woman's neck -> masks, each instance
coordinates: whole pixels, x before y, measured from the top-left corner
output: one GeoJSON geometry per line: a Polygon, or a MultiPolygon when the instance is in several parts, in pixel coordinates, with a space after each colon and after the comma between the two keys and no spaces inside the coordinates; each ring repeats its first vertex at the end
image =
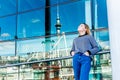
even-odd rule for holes
{"type": "Polygon", "coordinates": [[[79,32],[80,37],[81,36],[86,34],[86,32],[82,31],[84,32],[79,32]]]}

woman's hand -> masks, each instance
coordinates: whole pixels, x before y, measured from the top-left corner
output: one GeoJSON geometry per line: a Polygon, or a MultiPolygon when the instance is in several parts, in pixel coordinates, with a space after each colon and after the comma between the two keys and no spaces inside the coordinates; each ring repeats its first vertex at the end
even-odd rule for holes
{"type": "Polygon", "coordinates": [[[72,51],[71,54],[73,56],[76,54],[72,51]]]}
{"type": "Polygon", "coordinates": [[[87,52],[83,53],[87,56],[89,56],[89,52],[87,52]]]}

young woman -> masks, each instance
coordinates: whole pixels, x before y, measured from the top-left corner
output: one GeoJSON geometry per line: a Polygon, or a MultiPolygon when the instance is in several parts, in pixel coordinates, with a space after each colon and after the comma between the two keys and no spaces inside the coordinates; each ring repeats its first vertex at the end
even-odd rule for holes
{"type": "Polygon", "coordinates": [[[92,38],[94,37],[90,35],[90,30],[88,25],[84,23],[82,25],[81,23],[78,27],[79,36],[73,40],[73,45],[70,53],[73,57],[73,67],[75,80],[89,80],[89,74],[91,66],[91,56],[98,52],[99,50],[98,46],[94,38],[92,38]]]}

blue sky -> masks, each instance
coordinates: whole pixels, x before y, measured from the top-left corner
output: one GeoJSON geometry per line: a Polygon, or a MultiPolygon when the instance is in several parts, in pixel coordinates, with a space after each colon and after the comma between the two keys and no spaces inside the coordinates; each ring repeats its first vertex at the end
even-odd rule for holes
{"type": "MultiPolygon", "coordinates": [[[[45,0],[18,0],[18,11],[21,14],[17,15],[17,34],[18,38],[22,38],[38,36],[45,35],[45,0]],[[38,10],[28,11],[32,9],[37,9],[35,8],[39,8],[38,10]],[[27,11],[29,12],[25,12],[26,11],[27,11]]],[[[77,30],[77,26],[81,23],[87,22],[86,21],[86,15],[84,14],[89,14],[91,13],[86,13],[85,10],[88,7],[86,6],[85,5],[85,1],[91,1],[89,0],[82,0],[78,1],[59,6],[59,13],[62,27],[61,28],[61,32],[70,32],[75,31],[77,30]]],[[[1,33],[0,40],[7,40],[14,39],[14,37],[16,34],[16,0],[0,0],[0,23],[1,33]],[[11,16],[8,16],[9,15],[11,16]]],[[[95,27],[97,28],[104,28],[108,27],[107,16],[106,0],[97,0],[97,18],[98,26],[95,27]]],[[[55,23],[56,25],[56,15],[57,7],[55,6],[53,7],[50,8],[51,15],[50,13],[51,19],[51,34],[55,34],[56,32],[55,23]]],[[[108,32],[101,32],[99,35],[97,32],[97,36],[98,36],[100,40],[106,41],[109,39],[108,36],[108,32]]],[[[51,6],[52,6],[57,3],[57,0],[50,0],[51,2],[51,6]]],[[[14,42],[9,44],[12,45],[13,50],[10,52],[13,53],[14,51],[14,42]]],[[[61,0],[58,2],[62,3],[66,1],[71,1],[69,0],[61,0]]],[[[1,46],[4,44],[0,43],[0,49],[4,48],[1,46]]],[[[92,16],[88,17],[91,18],[91,17],[92,16]]],[[[36,44],[37,43],[33,44],[36,45],[36,44]]],[[[92,19],[87,19],[90,20],[92,19]]],[[[90,24],[89,26],[91,26],[90,24]]]]}
{"type": "MultiPolygon", "coordinates": [[[[31,12],[23,13],[18,15],[17,24],[17,32],[18,38],[23,38],[27,37],[38,36],[45,35],[45,10],[44,8],[45,4],[45,0],[19,0],[18,5],[18,11],[21,12],[29,10],[43,7],[43,8],[39,10],[35,10],[31,12]]],[[[91,14],[85,12],[85,0],[81,1],[79,1],[70,3],[65,5],[60,5],[59,7],[59,11],[61,23],[62,24],[61,31],[64,32],[69,32],[76,31],[77,27],[80,23],[82,23],[86,22],[85,14],[91,14]]],[[[0,0],[0,9],[1,7],[0,13],[0,17],[13,14],[13,15],[1,18],[0,19],[1,34],[6,34],[4,33],[11,35],[7,38],[2,38],[2,40],[9,39],[13,39],[15,35],[16,21],[16,15],[14,15],[14,13],[16,13],[16,1],[14,0],[8,0],[7,2],[2,0],[0,0]]],[[[107,18],[106,0],[97,0],[98,4],[97,14],[98,26],[96,26],[97,28],[104,27],[108,27],[107,18]]],[[[51,8],[51,15],[50,13],[51,19],[51,34],[55,34],[56,32],[55,23],[56,25],[56,6],[52,7],[51,8]]],[[[51,1],[51,5],[53,5],[57,3],[57,0],[49,0],[51,1]]],[[[70,0],[61,0],[58,2],[64,3],[62,2],[69,1],[70,0]]],[[[88,1],[90,0],[86,0],[88,1]]],[[[89,26],[91,26],[90,24],[89,26]]]]}

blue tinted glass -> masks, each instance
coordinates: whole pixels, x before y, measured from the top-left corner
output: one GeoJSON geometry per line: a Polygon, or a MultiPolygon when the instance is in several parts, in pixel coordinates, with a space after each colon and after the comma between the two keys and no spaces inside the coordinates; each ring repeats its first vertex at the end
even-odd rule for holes
{"type": "Polygon", "coordinates": [[[6,42],[1,42],[0,45],[0,56],[14,56],[15,54],[15,42],[13,41],[10,41],[6,42]]]}
{"type": "Polygon", "coordinates": [[[98,17],[98,27],[108,27],[108,23],[107,12],[107,7],[106,0],[97,0],[98,4],[98,15],[97,13],[98,17]]]}
{"type": "Polygon", "coordinates": [[[44,35],[45,31],[44,27],[45,29],[45,22],[44,18],[45,14],[44,16],[45,12],[44,14],[45,11],[42,9],[43,10],[30,12],[28,13],[20,14],[18,17],[18,37],[21,38],[29,37],[36,36],[44,35]]]}
{"type": "Polygon", "coordinates": [[[45,0],[18,0],[18,8],[19,12],[33,9],[38,8],[45,7],[45,0]]]}
{"type": "Polygon", "coordinates": [[[16,16],[8,16],[10,17],[0,18],[0,34],[1,36],[0,35],[0,40],[5,40],[14,39],[16,26],[16,16]]]}
{"type": "Polygon", "coordinates": [[[18,41],[17,44],[19,47],[17,47],[17,51],[20,52],[16,55],[23,55],[24,53],[24,55],[28,53],[32,53],[35,52],[33,53],[38,52],[44,52],[44,47],[45,49],[44,44],[41,43],[44,41],[44,38],[39,38],[41,39],[34,39],[26,40],[18,41]]]}
{"type": "MultiPolygon", "coordinates": [[[[61,28],[61,32],[67,32],[76,31],[79,24],[85,22],[85,2],[83,1],[77,1],[79,2],[75,2],[64,5],[60,5],[59,8],[59,12],[61,24],[62,25],[61,28]]],[[[56,7],[51,7],[51,27],[52,33],[56,33],[56,27],[55,29],[56,20],[57,14],[56,16],[57,12],[57,7],[55,6],[56,7]]]]}
{"type": "Polygon", "coordinates": [[[107,9],[106,0],[94,0],[92,8],[93,10],[92,9],[93,13],[92,11],[93,14],[92,14],[94,18],[93,19],[94,24],[93,22],[94,26],[95,24],[95,28],[104,28],[102,27],[107,28],[108,26],[108,22],[107,13],[107,9]]]}
{"type": "Polygon", "coordinates": [[[108,30],[104,30],[106,31],[101,31],[95,32],[95,37],[100,46],[103,50],[108,49],[106,50],[110,49],[109,44],[109,34],[108,30]]]}
{"type": "Polygon", "coordinates": [[[50,4],[51,6],[59,3],[60,4],[69,3],[70,2],[74,2],[71,0],[50,0],[50,4]]]}
{"type": "Polygon", "coordinates": [[[102,32],[97,32],[96,34],[98,38],[99,36],[99,40],[102,41],[108,41],[109,39],[109,35],[108,31],[100,31],[102,32]]]}
{"type": "Polygon", "coordinates": [[[0,16],[4,16],[10,14],[16,13],[16,0],[6,0],[8,1],[4,0],[0,0],[0,16]]]}

